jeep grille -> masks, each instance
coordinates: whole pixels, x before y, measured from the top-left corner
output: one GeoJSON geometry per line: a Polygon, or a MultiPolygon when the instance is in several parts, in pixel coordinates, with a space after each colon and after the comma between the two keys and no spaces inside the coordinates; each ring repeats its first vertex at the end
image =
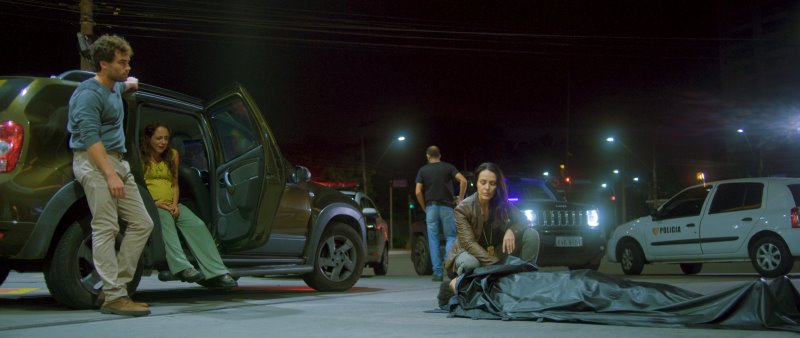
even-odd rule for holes
{"type": "Polygon", "coordinates": [[[588,212],[581,210],[536,210],[532,211],[534,216],[532,220],[532,225],[539,227],[571,227],[584,226],[588,224],[588,212]]]}

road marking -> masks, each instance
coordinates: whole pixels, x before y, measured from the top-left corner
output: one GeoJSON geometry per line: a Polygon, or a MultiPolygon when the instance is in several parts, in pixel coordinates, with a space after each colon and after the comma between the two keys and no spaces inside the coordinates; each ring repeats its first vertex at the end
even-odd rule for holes
{"type": "Polygon", "coordinates": [[[17,295],[29,293],[37,290],[40,288],[0,288],[0,295],[17,295]]]}

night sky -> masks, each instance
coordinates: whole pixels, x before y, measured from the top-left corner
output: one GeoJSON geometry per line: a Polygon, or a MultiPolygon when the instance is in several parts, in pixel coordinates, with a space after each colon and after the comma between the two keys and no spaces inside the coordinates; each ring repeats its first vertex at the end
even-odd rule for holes
{"type": "MultiPolygon", "coordinates": [[[[359,177],[360,154],[360,140],[364,138],[368,167],[377,172],[376,178],[397,176],[411,178],[423,163],[425,146],[435,143],[442,148],[443,159],[469,171],[483,161],[496,161],[509,172],[533,175],[567,162],[570,174],[597,181],[620,155],[602,141],[612,132],[648,162],[655,149],[664,162],[685,156],[706,160],[717,155],[725,122],[705,104],[721,90],[717,10],[715,1],[549,1],[456,2],[230,1],[223,6],[213,1],[106,1],[95,8],[96,34],[113,33],[126,37],[133,45],[132,74],[145,82],[205,98],[232,81],[241,82],[258,102],[288,158],[294,163],[308,165],[318,178],[359,177]],[[390,143],[401,133],[409,139],[403,143],[390,143]],[[375,163],[385,149],[388,153],[376,168],[375,163]]],[[[75,35],[79,30],[76,2],[0,1],[0,26],[4,32],[0,74],[52,75],[79,66],[75,35]]]]}

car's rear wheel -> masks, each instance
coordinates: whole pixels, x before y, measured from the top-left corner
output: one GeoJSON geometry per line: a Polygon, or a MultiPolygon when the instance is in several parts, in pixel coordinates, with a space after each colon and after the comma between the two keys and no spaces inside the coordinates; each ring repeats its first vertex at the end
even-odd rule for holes
{"type": "Polygon", "coordinates": [[[364,266],[364,256],[361,239],[353,228],[345,224],[337,223],[325,230],[317,247],[313,272],[303,276],[304,281],[311,287],[320,291],[343,291],[352,287],[360,277],[364,266]]]}
{"type": "Polygon", "coordinates": [[[0,285],[2,285],[6,279],[10,272],[10,266],[8,262],[4,261],[0,261],[0,285]]]}
{"type": "Polygon", "coordinates": [[[699,273],[702,269],[703,266],[702,263],[681,263],[680,266],[681,269],[684,274],[691,275],[699,273]]]}
{"type": "Polygon", "coordinates": [[[757,240],[751,249],[750,255],[753,267],[761,276],[772,278],[785,275],[791,271],[794,261],[785,243],[779,237],[773,236],[768,236],[757,240]]]}
{"type": "Polygon", "coordinates": [[[384,247],[383,254],[382,252],[381,260],[373,266],[373,270],[376,276],[377,275],[382,276],[387,274],[388,270],[389,257],[388,248],[388,242],[384,247]]]}
{"type": "MultiPolygon", "coordinates": [[[[51,294],[58,302],[72,308],[79,309],[87,309],[95,307],[96,298],[98,293],[102,288],[102,281],[93,264],[91,233],[84,233],[81,223],[88,224],[90,219],[87,215],[81,220],[72,223],[59,240],[51,260],[45,268],[44,275],[46,283],[51,294]]],[[[140,281],[142,272],[141,264],[139,264],[133,278],[127,285],[129,296],[134,293],[140,281]]]]}
{"type": "Polygon", "coordinates": [[[620,244],[618,248],[617,255],[619,258],[623,272],[627,275],[640,275],[643,269],[645,260],[641,247],[634,240],[627,240],[620,244]]]}
{"type": "Polygon", "coordinates": [[[411,255],[412,262],[415,270],[418,275],[430,275],[433,273],[431,260],[429,252],[427,237],[420,235],[414,236],[414,237],[412,250],[411,255]]]}

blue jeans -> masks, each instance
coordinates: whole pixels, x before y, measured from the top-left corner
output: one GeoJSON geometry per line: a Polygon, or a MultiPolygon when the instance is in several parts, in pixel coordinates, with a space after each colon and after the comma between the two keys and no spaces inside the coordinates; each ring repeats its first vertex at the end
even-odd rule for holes
{"type": "Polygon", "coordinates": [[[440,246],[442,232],[446,238],[445,255],[449,252],[456,239],[456,229],[455,225],[454,212],[452,207],[435,205],[426,206],[426,217],[429,251],[433,269],[434,276],[442,276],[443,268],[443,259],[440,246]]]}

